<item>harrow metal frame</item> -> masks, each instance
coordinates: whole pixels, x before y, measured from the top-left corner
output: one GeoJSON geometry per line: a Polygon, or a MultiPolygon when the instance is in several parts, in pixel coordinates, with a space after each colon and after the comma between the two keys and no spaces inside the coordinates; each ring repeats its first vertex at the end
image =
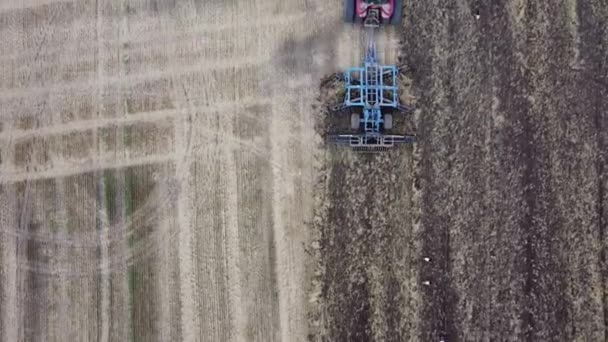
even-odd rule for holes
{"type": "Polygon", "coordinates": [[[331,136],[331,140],[338,144],[346,144],[358,151],[383,151],[400,144],[415,142],[415,137],[411,135],[402,135],[384,134],[384,115],[393,112],[408,112],[410,108],[400,105],[399,101],[397,80],[399,71],[396,65],[380,65],[378,62],[373,27],[369,31],[368,45],[363,66],[348,68],[343,75],[345,86],[345,97],[343,103],[333,108],[333,112],[349,110],[352,112],[361,110],[359,134],[342,134],[331,136]]]}

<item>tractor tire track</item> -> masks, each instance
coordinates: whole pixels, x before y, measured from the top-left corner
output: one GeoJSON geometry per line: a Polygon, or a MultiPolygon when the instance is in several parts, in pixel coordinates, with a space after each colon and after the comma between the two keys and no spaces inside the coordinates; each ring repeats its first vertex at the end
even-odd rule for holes
{"type": "MultiPolygon", "coordinates": [[[[17,341],[19,332],[19,319],[18,310],[19,306],[18,291],[18,280],[19,271],[16,263],[18,246],[18,239],[0,232],[0,244],[1,248],[0,261],[1,261],[0,272],[2,279],[0,283],[0,312],[2,316],[1,322],[0,339],[10,341],[17,341]]],[[[18,200],[16,194],[16,185],[0,185],[0,224],[4,227],[18,227],[18,200]]]]}
{"type": "Polygon", "coordinates": [[[98,340],[104,342],[109,341],[109,321],[110,303],[109,296],[110,286],[109,273],[107,272],[109,259],[109,242],[108,244],[109,224],[108,211],[107,206],[108,200],[106,196],[106,185],[102,177],[98,177],[96,188],[97,217],[96,224],[96,228],[99,242],[98,251],[99,258],[98,263],[98,267],[101,271],[98,277],[98,291],[99,301],[98,305],[99,327],[98,340]]]}
{"type": "MultiPolygon", "coordinates": [[[[66,188],[65,179],[59,177],[55,182],[56,215],[56,221],[54,222],[57,226],[60,236],[69,234],[68,221],[68,198],[66,195],[66,188]]],[[[68,277],[63,274],[59,275],[55,274],[53,278],[58,281],[57,288],[57,292],[53,295],[59,298],[67,298],[69,293],[69,286],[70,282],[68,277]]],[[[69,259],[69,249],[54,246],[59,259],[48,265],[49,270],[61,264],[60,260],[69,259]]],[[[58,310],[57,320],[64,319],[68,316],[68,309],[69,305],[64,302],[60,302],[58,310]]],[[[55,338],[62,340],[68,339],[69,332],[68,329],[59,329],[59,334],[55,338]]],[[[29,241],[40,242],[24,236],[18,237],[29,241]]],[[[55,322],[51,321],[50,325],[56,326],[55,322]]],[[[37,270],[29,269],[32,271],[37,272],[37,270]]],[[[21,270],[25,269],[18,266],[21,270]]]]}
{"type": "MultiPolygon", "coordinates": [[[[239,301],[242,296],[239,276],[238,231],[236,220],[236,183],[235,176],[227,170],[233,169],[229,161],[224,161],[220,157],[230,154],[230,150],[221,144],[221,135],[217,133],[209,139],[215,142],[213,146],[201,152],[202,160],[222,160],[216,163],[194,162],[192,168],[192,175],[199,187],[194,194],[194,226],[199,227],[195,236],[197,255],[195,262],[199,270],[196,275],[198,306],[201,311],[209,314],[210,319],[200,318],[199,333],[209,336],[211,340],[237,340],[242,333],[243,319],[242,309],[239,301]]],[[[216,128],[216,132],[220,130],[220,120],[214,123],[208,122],[207,126],[216,128]]]]}
{"type": "MultiPolygon", "coordinates": [[[[17,287],[18,285],[17,298],[21,298],[21,304],[18,316],[20,320],[27,319],[31,324],[27,328],[20,326],[18,340],[37,339],[44,339],[42,328],[43,328],[42,318],[39,313],[39,308],[44,307],[49,303],[46,302],[44,277],[38,275],[34,272],[21,271],[17,273],[17,287]]],[[[32,202],[35,195],[31,192],[36,192],[37,188],[28,181],[17,188],[16,192],[19,203],[16,212],[19,216],[18,226],[20,230],[29,230],[32,217],[32,202]]],[[[17,258],[31,260],[37,257],[44,260],[43,256],[40,252],[35,243],[28,241],[17,241],[17,258]]]]}

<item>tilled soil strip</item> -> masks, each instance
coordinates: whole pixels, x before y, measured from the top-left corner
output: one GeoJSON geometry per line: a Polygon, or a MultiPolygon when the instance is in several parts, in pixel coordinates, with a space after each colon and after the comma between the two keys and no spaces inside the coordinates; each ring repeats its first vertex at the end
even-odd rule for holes
{"type": "MultiPolygon", "coordinates": [[[[408,2],[403,38],[405,63],[411,66],[419,112],[417,119],[419,162],[414,165],[408,148],[376,156],[359,156],[327,146],[326,169],[321,170],[317,204],[318,256],[321,260],[318,275],[320,314],[312,316],[314,331],[330,340],[406,340],[411,336],[425,340],[496,340],[510,336],[518,340],[547,340],[606,339],[606,308],[605,163],[606,91],[602,77],[606,63],[606,7],[599,2],[565,1],[556,6],[529,1],[475,2],[444,1],[408,2]],[[410,269],[415,278],[390,280],[399,269],[410,269]],[[410,253],[403,264],[390,256],[410,253]],[[416,183],[421,193],[417,203],[411,183],[416,183]],[[377,310],[379,299],[387,301],[381,310],[377,310]],[[420,210],[419,229],[415,215],[420,210]],[[384,285],[384,295],[376,290],[384,285]]],[[[322,83],[322,107],[340,100],[336,85],[322,83]]],[[[347,129],[348,117],[335,122],[320,117],[317,130],[323,135],[345,122],[347,129]]]]}

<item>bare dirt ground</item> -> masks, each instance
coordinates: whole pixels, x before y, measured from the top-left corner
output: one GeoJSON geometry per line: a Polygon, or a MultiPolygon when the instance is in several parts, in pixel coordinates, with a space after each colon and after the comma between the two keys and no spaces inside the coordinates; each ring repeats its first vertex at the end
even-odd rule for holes
{"type": "MultiPolygon", "coordinates": [[[[380,156],[360,156],[329,148],[317,193],[316,227],[317,267],[314,297],[319,304],[312,318],[312,331],[319,339],[328,341],[405,340],[438,341],[442,335],[449,341],[482,341],[499,340],[528,341],[604,340],[608,339],[606,260],[606,138],[608,81],[606,82],[608,7],[603,1],[560,1],[553,3],[521,0],[507,1],[406,1],[401,58],[413,69],[411,94],[416,97],[417,109],[414,120],[419,141],[416,146],[380,156]]],[[[332,102],[332,84],[321,87],[321,104],[332,102]]],[[[318,128],[322,134],[326,126],[322,123],[318,128]]]]}
{"type": "MultiPolygon", "coordinates": [[[[1,341],[129,341],[304,341],[308,334],[307,308],[309,224],[313,216],[313,186],[317,147],[311,105],[317,95],[319,76],[357,62],[361,50],[359,34],[341,23],[342,7],[320,0],[256,1],[207,1],[101,0],[97,1],[9,0],[0,2],[0,324],[1,341]]],[[[386,51],[396,51],[397,42],[384,44],[386,51]]]]}

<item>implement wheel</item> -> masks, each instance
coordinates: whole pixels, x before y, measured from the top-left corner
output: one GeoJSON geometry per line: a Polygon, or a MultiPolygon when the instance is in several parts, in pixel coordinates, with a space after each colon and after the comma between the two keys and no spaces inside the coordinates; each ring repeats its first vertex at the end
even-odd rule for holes
{"type": "Polygon", "coordinates": [[[344,20],[347,22],[352,23],[356,20],[354,20],[355,14],[355,0],[344,0],[344,20]]]}
{"type": "Polygon", "coordinates": [[[387,130],[391,130],[393,125],[393,118],[391,114],[385,114],[383,120],[384,118],[384,129],[387,130]]]}
{"type": "Polygon", "coordinates": [[[393,14],[390,20],[390,24],[393,25],[400,25],[402,20],[403,1],[401,0],[395,0],[394,3],[394,7],[393,14]]]}
{"type": "Polygon", "coordinates": [[[351,129],[355,130],[359,129],[360,125],[360,119],[359,114],[351,114],[351,129]]]}

